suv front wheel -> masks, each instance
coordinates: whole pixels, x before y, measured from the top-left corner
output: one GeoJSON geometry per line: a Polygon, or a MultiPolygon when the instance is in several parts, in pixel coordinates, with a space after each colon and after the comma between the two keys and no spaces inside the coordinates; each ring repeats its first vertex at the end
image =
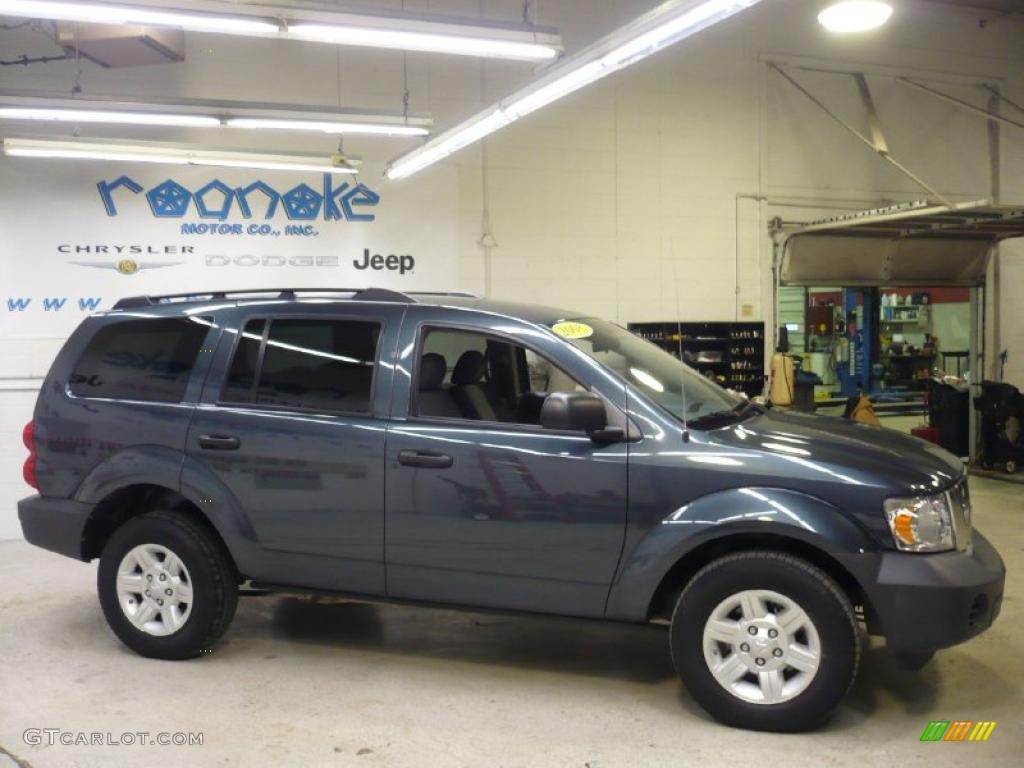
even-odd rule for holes
{"type": "Polygon", "coordinates": [[[818,727],[831,716],[854,680],[860,656],[860,637],[853,610],[845,594],[827,574],[804,560],[779,552],[753,551],[723,557],[701,569],[682,592],[673,615],[670,635],[673,661],[688,690],[702,707],[725,724],[752,729],[778,731],[803,731],[818,727]]]}
{"type": "Polygon", "coordinates": [[[172,511],[153,511],[129,520],[112,535],[103,550],[98,571],[98,589],[101,605],[108,624],[124,644],[143,656],[172,660],[190,658],[208,650],[230,625],[237,603],[237,575],[233,565],[221,546],[199,525],[185,515],[172,511]]]}

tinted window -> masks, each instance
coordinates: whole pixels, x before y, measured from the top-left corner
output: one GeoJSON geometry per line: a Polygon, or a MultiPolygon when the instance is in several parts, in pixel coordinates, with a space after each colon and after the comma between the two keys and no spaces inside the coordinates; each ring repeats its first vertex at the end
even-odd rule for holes
{"type": "Polygon", "coordinates": [[[262,320],[247,325],[239,342],[222,397],[224,401],[240,402],[323,411],[370,412],[373,379],[380,326],[376,323],[344,320],[273,319],[264,343],[262,320]]]}
{"type": "Polygon", "coordinates": [[[424,340],[416,387],[416,411],[418,415],[439,418],[457,418],[538,426],[542,402],[552,392],[570,392],[586,389],[562,370],[531,350],[503,339],[471,332],[430,329],[424,340]]]}
{"type": "Polygon", "coordinates": [[[255,384],[260,351],[266,322],[262,319],[250,321],[246,324],[241,338],[239,339],[222,395],[222,400],[234,402],[247,402],[251,399],[255,384]]]}
{"type": "Polygon", "coordinates": [[[163,319],[131,320],[105,326],[95,334],[76,366],[70,380],[70,390],[78,396],[181,403],[199,351],[208,331],[209,321],[197,318],[169,318],[163,319]]]}

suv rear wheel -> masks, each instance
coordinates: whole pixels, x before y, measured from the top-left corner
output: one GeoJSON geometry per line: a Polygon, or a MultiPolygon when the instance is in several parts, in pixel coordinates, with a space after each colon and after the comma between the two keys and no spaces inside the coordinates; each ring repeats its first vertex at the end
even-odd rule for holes
{"type": "Polygon", "coordinates": [[[233,565],[221,546],[199,525],[184,515],[171,511],[154,511],[129,520],[112,535],[103,550],[98,571],[98,591],[102,608],[109,625],[125,645],[143,656],[165,659],[185,659],[208,650],[227,628],[233,617],[237,602],[237,575],[233,565]]]}
{"type": "Polygon", "coordinates": [[[717,719],[729,725],[760,730],[785,731],[811,730],[825,722],[834,712],[855,678],[860,654],[860,638],[853,610],[847,597],[826,573],[799,558],[777,552],[753,551],[723,557],[700,570],[682,592],[673,615],[670,638],[673,660],[683,681],[698,703],[717,719]]]}

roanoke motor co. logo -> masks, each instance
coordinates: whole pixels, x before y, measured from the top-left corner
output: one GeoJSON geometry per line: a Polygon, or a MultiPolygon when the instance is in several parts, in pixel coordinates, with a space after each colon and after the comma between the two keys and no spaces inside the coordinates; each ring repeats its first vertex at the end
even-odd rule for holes
{"type": "Polygon", "coordinates": [[[939,741],[952,742],[975,741],[987,741],[991,735],[996,725],[996,721],[930,721],[921,736],[920,741],[925,742],[935,742],[939,741]]]}
{"type": "Polygon", "coordinates": [[[217,178],[194,190],[172,179],[168,179],[147,190],[135,180],[125,175],[111,181],[98,181],[97,189],[108,216],[115,217],[119,215],[118,203],[143,193],[154,218],[181,219],[192,213],[202,219],[224,221],[235,214],[247,220],[256,217],[269,220],[282,213],[291,221],[314,221],[321,218],[326,221],[373,222],[376,217],[372,211],[380,202],[380,195],[362,183],[337,182],[337,178],[326,172],[320,185],[316,189],[303,182],[283,192],[261,180],[242,187],[229,185],[217,178]]]}

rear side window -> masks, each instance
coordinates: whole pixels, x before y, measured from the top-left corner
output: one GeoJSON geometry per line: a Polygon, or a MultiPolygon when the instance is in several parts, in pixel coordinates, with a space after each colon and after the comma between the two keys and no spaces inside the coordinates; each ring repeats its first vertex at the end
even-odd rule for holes
{"type": "Polygon", "coordinates": [[[250,321],[244,328],[238,343],[221,396],[221,401],[326,412],[370,412],[373,383],[380,327],[379,323],[351,320],[273,319],[268,329],[264,320],[250,321]]]}
{"type": "Polygon", "coordinates": [[[126,321],[105,326],[95,334],[77,363],[69,383],[71,391],[76,396],[177,403],[182,401],[201,346],[207,335],[209,320],[198,318],[157,318],[126,321]]]}

